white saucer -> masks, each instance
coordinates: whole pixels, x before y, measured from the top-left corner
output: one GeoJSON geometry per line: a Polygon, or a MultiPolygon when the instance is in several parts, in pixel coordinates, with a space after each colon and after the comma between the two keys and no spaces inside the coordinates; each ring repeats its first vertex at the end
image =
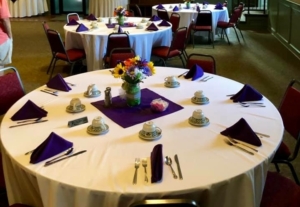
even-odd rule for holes
{"type": "Polygon", "coordinates": [[[192,122],[192,117],[190,117],[189,120],[189,122],[191,125],[200,127],[209,125],[209,123],[210,123],[208,118],[206,116],[204,122],[201,122],[197,123],[193,121],[192,122]]]}
{"type": "Polygon", "coordinates": [[[157,127],[156,130],[157,132],[157,136],[153,137],[147,137],[141,134],[141,132],[142,130],[139,131],[139,138],[144,139],[142,140],[152,141],[160,139],[162,136],[162,130],[161,129],[157,127]]]}
{"type": "Polygon", "coordinates": [[[176,88],[180,86],[180,84],[177,80],[174,85],[167,84],[165,81],[164,85],[167,87],[172,88],[176,88]]]}
{"type": "Polygon", "coordinates": [[[98,90],[96,94],[89,95],[86,90],[84,93],[84,96],[89,98],[93,97],[97,97],[101,95],[101,91],[98,90]]]}
{"type": "Polygon", "coordinates": [[[96,135],[101,135],[105,134],[109,131],[109,127],[106,123],[105,125],[107,129],[105,130],[98,129],[100,130],[96,129],[98,130],[93,129],[92,125],[89,125],[87,129],[87,131],[89,134],[96,135]]]}
{"type": "Polygon", "coordinates": [[[81,104],[79,109],[74,111],[72,106],[70,105],[66,107],[66,111],[70,113],[77,113],[81,112],[85,110],[85,105],[81,104]]]}
{"type": "Polygon", "coordinates": [[[205,101],[196,101],[196,97],[192,97],[191,100],[193,103],[202,105],[207,104],[209,103],[209,99],[206,97],[205,96],[205,101]]]}

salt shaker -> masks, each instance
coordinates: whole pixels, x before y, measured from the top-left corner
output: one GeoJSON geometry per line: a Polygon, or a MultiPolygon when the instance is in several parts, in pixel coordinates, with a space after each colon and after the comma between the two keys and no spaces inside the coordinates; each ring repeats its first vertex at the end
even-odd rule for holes
{"type": "Polygon", "coordinates": [[[105,95],[104,104],[105,107],[108,107],[112,105],[112,102],[111,89],[110,87],[107,87],[105,91],[105,95]]]}
{"type": "Polygon", "coordinates": [[[112,18],[109,18],[109,20],[108,24],[111,25],[112,23],[112,18]]]}

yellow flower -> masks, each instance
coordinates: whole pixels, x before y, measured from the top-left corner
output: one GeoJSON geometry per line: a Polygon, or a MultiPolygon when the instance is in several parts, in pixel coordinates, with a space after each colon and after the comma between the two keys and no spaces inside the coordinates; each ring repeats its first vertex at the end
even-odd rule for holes
{"type": "Polygon", "coordinates": [[[123,76],[125,72],[125,68],[123,67],[122,63],[118,63],[120,64],[116,64],[118,65],[114,68],[113,75],[115,78],[119,78],[123,76]]]}
{"type": "Polygon", "coordinates": [[[147,63],[148,66],[152,74],[155,74],[156,72],[156,70],[154,66],[153,61],[152,63],[151,61],[147,63]]]}

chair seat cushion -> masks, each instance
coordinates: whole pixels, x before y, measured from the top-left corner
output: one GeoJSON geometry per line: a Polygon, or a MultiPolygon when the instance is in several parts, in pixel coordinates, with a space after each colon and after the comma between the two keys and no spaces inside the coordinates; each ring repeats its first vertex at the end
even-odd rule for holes
{"type": "MultiPolygon", "coordinates": [[[[84,50],[80,49],[70,49],[66,51],[69,57],[69,60],[72,62],[80,59],[85,58],[85,54],[84,50]]],[[[57,53],[56,56],[56,58],[61,59],[67,61],[68,61],[67,56],[65,54],[61,53],[57,53]]]]}
{"type": "Polygon", "coordinates": [[[162,58],[169,58],[177,56],[181,54],[182,53],[178,50],[174,50],[170,51],[169,55],[168,57],[169,47],[165,46],[158,46],[160,47],[156,47],[152,48],[152,55],[162,58]]]}
{"type": "Polygon", "coordinates": [[[235,24],[233,23],[226,22],[222,21],[218,21],[217,26],[217,27],[221,28],[225,28],[234,27],[235,24]]]}
{"type": "Polygon", "coordinates": [[[288,159],[291,154],[291,153],[287,145],[283,142],[282,142],[279,147],[275,155],[273,160],[280,159],[288,159]]]}
{"type": "Polygon", "coordinates": [[[212,31],[212,26],[194,26],[193,30],[196,31],[212,31]]]}

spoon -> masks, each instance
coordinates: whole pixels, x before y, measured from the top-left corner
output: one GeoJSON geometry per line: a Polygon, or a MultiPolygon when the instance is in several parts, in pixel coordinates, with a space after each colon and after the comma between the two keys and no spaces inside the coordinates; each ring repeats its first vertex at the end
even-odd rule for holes
{"type": "Polygon", "coordinates": [[[34,120],[26,120],[17,122],[15,123],[19,124],[27,122],[38,122],[44,117],[39,117],[41,118],[38,118],[34,120]]]}
{"type": "Polygon", "coordinates": [[[73,148],[71,148],[65,153],[64,154],[52,159],[52,160],[47,161],[46,164],[54,161],[54,160],[58,160],[57,159],[67,155],[71,154],[73,150],[73,148]]]}
{"type": "Polygon", "coordinates": [[[170,157],[166,156],[165,158],[165,162],[169,167],[170,165],[170,169],[171,168],[174,179],[177,179],[178,178],[175,172],[172,167],[172,159],[170,157]]]}

